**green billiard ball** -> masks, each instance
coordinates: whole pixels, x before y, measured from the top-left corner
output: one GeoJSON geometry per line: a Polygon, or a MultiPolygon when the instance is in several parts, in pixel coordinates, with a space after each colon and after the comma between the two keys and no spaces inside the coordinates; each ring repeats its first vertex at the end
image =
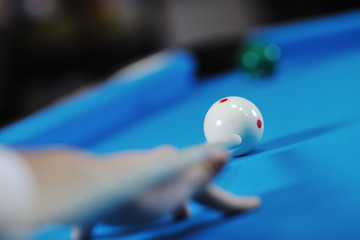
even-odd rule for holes
{"type": "Polygon", "coordinates": [[[253,76],[257,77],[261,77],[266,76],[274,72],[275,67],[281,56],[281,49],[275,44],[260,42],[249,42],[242,47],[237,55],[237,62],[239,67],[253,76]]]}

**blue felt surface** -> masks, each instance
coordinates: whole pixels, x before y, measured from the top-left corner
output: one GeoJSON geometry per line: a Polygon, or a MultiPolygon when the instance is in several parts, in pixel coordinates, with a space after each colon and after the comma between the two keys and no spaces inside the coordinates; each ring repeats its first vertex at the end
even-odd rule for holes
{"type": "Polygon", "coordinates": [[[337,239],[341,237],[356,239],[360,237],[357,224],[360,219],[360,191],[360,141],[358,137],[360,133],[360,95],[358,94],[360,69],[355,63],[360,61],[360,49],[354,49],[311,64],[298,66],[289,62],[279,67],[277,75],[265,83],[255,83],[243,75],[236,72],[216,77],[211,81],[203,84],[181,101],[155,115],[151,116],[137,125],[113,135],[98,145],[92,146],[95,151],[105,152],[120,149],[150,147],[165,143],[170,143],[180,147],[203,141],[202,125],[203,117],[211,103],[215,100],[227,95],[239,95],[253,100],[262,111],[265,123],[265,133],[263,141],[253,153],[241,158],[233,159],[216,181],[225,188],[237,194],[258,194],[263,197],[264,204],[261,209],[246,216],[240,216],[229,219],[194,207],[195,217],[182,224],[147,229],[131,234],[119,229],[117,233],[106,235],[108,229],[102,225],[97,231],[98,236],[120,237],[127,239],[162,237],[194,239],[203,238],[231,238],[235,236],[247,239],[289,239],[320,238],[337,239]],[[140,138],[144,134],[150,138],[140,138]]]}
{"type": "MultiPolygon", "coordinates": [[[[259,194],[263,199],[263,205],[259,210],[240,216],[226,217],[219,213],[193,204],[194,217],[176,224],[166,219],[139,229],[113,227],[102,225],[96,227],[93,235],[99,239],[177,239],[235,239],[359,239],[360,189],[360,94],[360,40],[360,13],[354,12],[329,18],[260,30],[251,36],[279,44],[283,51],[282,59],[274,75],[262,81],[255,81],[245,74],[234,71],[211,78],[200,84],[194,83],[194,63],[190,55],[185,52],[179,52],[172,56],[171,66],[186,72],[179,76],[167,67],[163,70],[155,69],[156,74],[149,83],[146,77],[131,75],[135,79],[143,79],[138,82],[133,81],[134,87],[130,92],[122,85],[117,88],[110,87],[113,81],[100,88],[99,94],[88,98],[96,89],[36,115],[1,132],[0,140],[9,143],[34,143],[57,142],[74,143],[98,152],[108,152],[134,148],[150,148],[164,143],[184,147],[204,141],[202,123],[206,112],[213,102],[225,96],[238,95],[252,100],[263,113],[265,127],[264,138],[256,150],[247,156],[233,159],[216,180],[218,184],[237,194],[259,194]],[[115,108],[132,110],[121,102],[128,99],[127,93],[138,94],[137,87],[143,92],[154,91],[143,98],[145,102],[150,98],[158,99],[146,115],[131,114],[126,124],[114,125],[118,118],[107,121],[105,117],[120,116],[122,112],[112,113],[115,108]],[[81,128],[79,135],[67,135],[61,131],[74,130],[73,126],[81,128]],[[172,78],[177,85],[168,84],[166,88],[157,87],[172,78]],[[166,100],[157,97],[163,92],[168,94],[166,100]],[[73,118],[73,113],[90,111],[73,118]],[[91,111],[93,118],[82,119],[91,111]],[[43,130],[38,134],[37,127],[43,130]],[[96,116],[99,111],[103,117],[96,116]],[[116,96],[123,93],[126,97],[116,96]]],[[[34,239],[65,239],[69,233],[69,227],[48,226],[34,233],[34,239]]]]}

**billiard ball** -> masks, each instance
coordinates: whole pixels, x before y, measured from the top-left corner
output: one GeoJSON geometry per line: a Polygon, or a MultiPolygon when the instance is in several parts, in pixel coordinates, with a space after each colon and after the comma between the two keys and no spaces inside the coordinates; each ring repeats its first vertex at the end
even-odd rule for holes
{"type": "Polygon", "coordinates": [[[246,72],[255,77],[261,77],[269,75],[274,72],[275,67],[281,56],[281,49],[275,44],[268,43],[257,41],[253,41],[255,42],[250,42],[246,44],[241,48],[237,54],[237,65],[246,72]]]}
{"type": "Polygon", "coordinates": [[[212,105],[205,116],[204,123],[204,131],[207,142],[219,141],[233,134],[238,134],[242,140],[241,144],[233,150],[233,156],[239,156],[245,154],[252,150],[259,142],[262,137],[264,129],[264,125],[263,118],[258,108],[251,102],[247,99],[235,96],[231,96],[219,100],[212,105]]]}

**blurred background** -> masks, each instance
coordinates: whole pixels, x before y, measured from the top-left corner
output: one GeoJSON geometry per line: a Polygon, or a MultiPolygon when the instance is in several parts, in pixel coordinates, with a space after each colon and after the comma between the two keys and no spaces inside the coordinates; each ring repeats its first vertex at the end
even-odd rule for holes
{"type": "Polygon", "coordinates": [[[264,0],[155,0],[151,1],[141,0],[0,0],[0,126],[5,126],[69,95],[100,82],[122,67],[145,56],[163,49],[175,47],[187,47],[202,58],[214,63],[215,69],[210,63],[200,67],[200,74],[223,70],[231,66],[231,59],[225,56],[233,51],[246,33],[258,27],[351,10],[360,7],[359,1],[330,1],[314,0],[310,1],[264,0]]]}

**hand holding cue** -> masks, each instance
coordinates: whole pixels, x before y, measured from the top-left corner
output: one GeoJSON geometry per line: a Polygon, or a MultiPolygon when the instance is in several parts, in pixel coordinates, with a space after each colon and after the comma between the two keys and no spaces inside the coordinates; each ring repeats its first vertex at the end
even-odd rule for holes
{"type": "MultiPolygon", "coordinates": [[[[205,143],[177,151],[170,147],[162,147],[147,151],[126,152],[103,155],[98,155],[71,148],[53,148],[41,151],[21,152],[23,158],[30,168],[36,180],[36,200],[30,212],[28,217],[23,217],[28,221],[21,224],[31,227],[50,221],[57,221],[69,223],[96,221],[98,217],[109,211],[115,206],[121,206],[142,198],[142,195],[152,195],[152,191],[156,192],[158,184],[169,183],[169,186],[162,189],[164,200],[173,203],[165,209],[159,209],[159,216],[176,210],[176,208],[189,198],[196,195],[198,201],[205,202],[212,207],[233,211],[243,211],[259,206],[259,198],[239,198],[223,191],[214,190],[208,183],[217,173],[225,163],[227,156],[220,149],[231,148],[238,143],[238,139],[235,135],[216,143],[205,143]],[[167,188],[173,189],[179,186],[179,193],[166,194],[167,188]],[[205,198],[213,198],[210,202],[205,198]],[[170,197],[179,195],[175,199],[170,197]],[[244,199],[249,203],[244,204],[244,199]]],[[[158,199],[158,205],[164,205],[162,199],[158,199]]],[[[156,209],[153,205],[151,208],[156,209]]]]}
{"type": "MultiPolygon", "coordinates": [[[[239,139],[237,135],[232,135],[222,141],[211,143],[205,143],[189,147],[176,152],[171,148],[157,149],[150,151],[129,152],[121,154],[97,155],[73,149],[62,149],[47,151],[35,154],[25,154],[28,161],[34,172],[39,172],[38,178],[46,178],[46,180],[39,180],[40,191],[38,192],[43,195],[42,202],[39,207],[43,211],[36,211],[48,213],[51,218],[67,220],[67,217],[61,217],[64,213],[80,211],[84,208],[88,208],[84,203],[86,199],[90,199],[95,202],[106,203],[112,205],[112,199],[116,199],[116,204],[120,204],[131,199],[148,188],[175,175],[191,165],[200,164],[206,160],[212,153],[220,152],[226,148],[231,149],[239,143],[239,139]],[[51,206],[47,209],[47,201],[51,201],[59,204],[57,207],[51,206]],[[71,197],[71,201],[58,201],[55,199],[65,199],[71,197]],[[56,185],[51,187],[51,179],[56,185]],[[85,186],[80,189],[80,184],[85,186]]],[[[39,219],[46,218],[45,216],[39,219]]]]}

